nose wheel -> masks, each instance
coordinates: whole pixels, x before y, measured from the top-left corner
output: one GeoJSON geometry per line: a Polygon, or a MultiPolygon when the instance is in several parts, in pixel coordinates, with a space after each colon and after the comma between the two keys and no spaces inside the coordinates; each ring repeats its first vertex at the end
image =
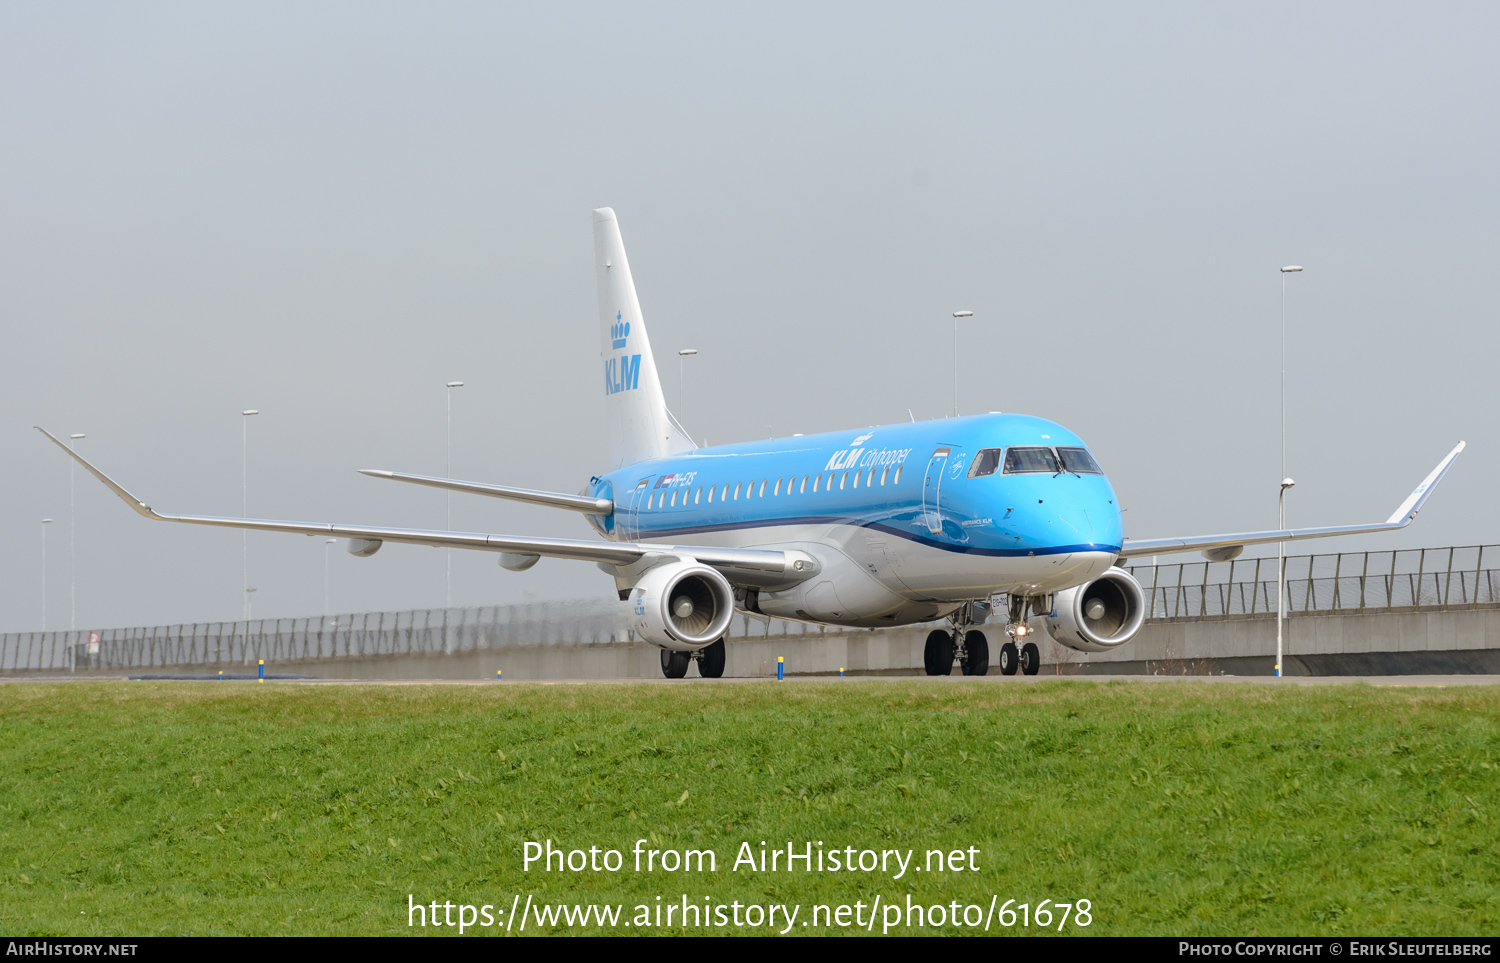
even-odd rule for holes
{"type": "Polygon", "coordinates": [[[1024,675],[1033,676],[1038,673],[1040,666],[1040,655],[1038,647],[1034,643],[1028,642],[1023,645],[1020,650],[1020,666],[1024,675]]]}
{"type": "Polygon", "coordinates": [[[1008,641],[1002,645],[999,654],[999,667],[1002,674],[1008,676],[1012,676],[1016,673],[1019,666],[1019,651],[1014,642],[1008,641]]]}

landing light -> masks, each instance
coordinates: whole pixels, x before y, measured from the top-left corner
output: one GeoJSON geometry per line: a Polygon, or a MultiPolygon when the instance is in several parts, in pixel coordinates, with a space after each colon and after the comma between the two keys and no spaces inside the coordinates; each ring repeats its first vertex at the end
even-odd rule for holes
{"type": "Polygon", "coordinates": [[[1023,637],[1030,633],[1029,626],[1020,623],[1015,630],[1015,635],[1018,637],[1023,637]]]}

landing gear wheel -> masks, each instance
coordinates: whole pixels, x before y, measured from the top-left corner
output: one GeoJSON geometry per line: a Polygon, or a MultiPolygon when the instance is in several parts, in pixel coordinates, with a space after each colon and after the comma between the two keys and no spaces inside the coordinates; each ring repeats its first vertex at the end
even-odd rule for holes
{"type": "Polygon", "coordinates": [[[701,678],[720,678],[723,674],[727,658],[725,640],[721,638],[700,651],[698,662],[698,670],[701,678]]]}
{"type": "Polygon", "coordinates": [[[1029,676],[1036,675],[1040,667],[1040,656],[1038,647],[1033,643],[1028,642],[1020,650],[1020,661],[1022,672],[1029,676]]]}
{"type": "Polygon", "coordinates": [[[971,675],[982,676],[987,674],[989,666],[989,652],[987,638],[982,631],[970,631],[965,634],[965,658],[962,664],[962,674],[967,676],[971,675]]]}
{"type": "Polygon", "coordinates": [[[669,679],[680,679],[685,677],[691,660],[690,653],[661,649],[661,665],[664,676],[669,679]]]}
{"type": "Polygon", "coordinates": [[[1008,641],[1002,645],[999,654],[999,667],[1002,674],[1008,676],[1016,674],[1019,664],[1019,655],[1017,647],[1014,642],[1008,641]]]}
{"type": "Polygon", "coordinates": [[[926,674],[930,676],[946,676],[951,674],[954,656],[954,645],[951,633],[943,630],[934,630],[927,638],[924,650],[924,661],[926,674]]]}

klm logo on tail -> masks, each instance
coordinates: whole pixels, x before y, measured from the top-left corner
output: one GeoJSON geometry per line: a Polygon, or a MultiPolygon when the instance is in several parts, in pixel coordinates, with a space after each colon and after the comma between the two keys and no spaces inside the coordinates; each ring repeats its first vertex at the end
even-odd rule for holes
{"type": "Polygon", "coordinates": [[[615,324],[611,325],[610,335],[612,340],[611,349],[620,349],[626,347],[627,340],[630,330],[630,324],[621,320],[622,312],[617,312],[617,320],[615,324]]]}
{"type": "Polygon", "coordinates": [[[624,391],[638,388],[641,360],[641,354],[606,359],[604,369],[606,394],[610,395],[624,391]]]}

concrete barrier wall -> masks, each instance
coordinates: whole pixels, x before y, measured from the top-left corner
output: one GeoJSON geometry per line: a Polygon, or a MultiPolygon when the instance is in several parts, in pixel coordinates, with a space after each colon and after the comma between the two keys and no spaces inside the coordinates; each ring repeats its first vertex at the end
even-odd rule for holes
{"type": "MultiPolygon", "coordinates": [[[[1500,608],[1458,611],[1354,616],[1302,616],[1285,621],[1285,666],[1287,675],[1346,675],[1500,673],[1500,608]]],[[[507,680],[661,678],[659,650],[644,642],[603,642],[592,643],[485,646],[455,652],[283,661],[267,666],[269,671],[337,678],[402,679],[494,679],[499,669],[507,680]]],[[[1042,674],[1271,674],[1275,651],[1275,618],[1208,621],[1161,621],[1148,623],[1135,640],[1110,653],[1080,654],[1042,638],[1042,674]]],[[[727,677],[775,677],[777,657],[785,657],[787,674],[914,675],[923,673],[923,647],[931,625],[895,629],[732,636],[728,643],[727,677]]],[[[990,640],[992,666],[1005,636],[1000,624],[983,626],[990,640]]],[[[245,672],[245,664],[191,667],[193,673],[245,672]]]]}

